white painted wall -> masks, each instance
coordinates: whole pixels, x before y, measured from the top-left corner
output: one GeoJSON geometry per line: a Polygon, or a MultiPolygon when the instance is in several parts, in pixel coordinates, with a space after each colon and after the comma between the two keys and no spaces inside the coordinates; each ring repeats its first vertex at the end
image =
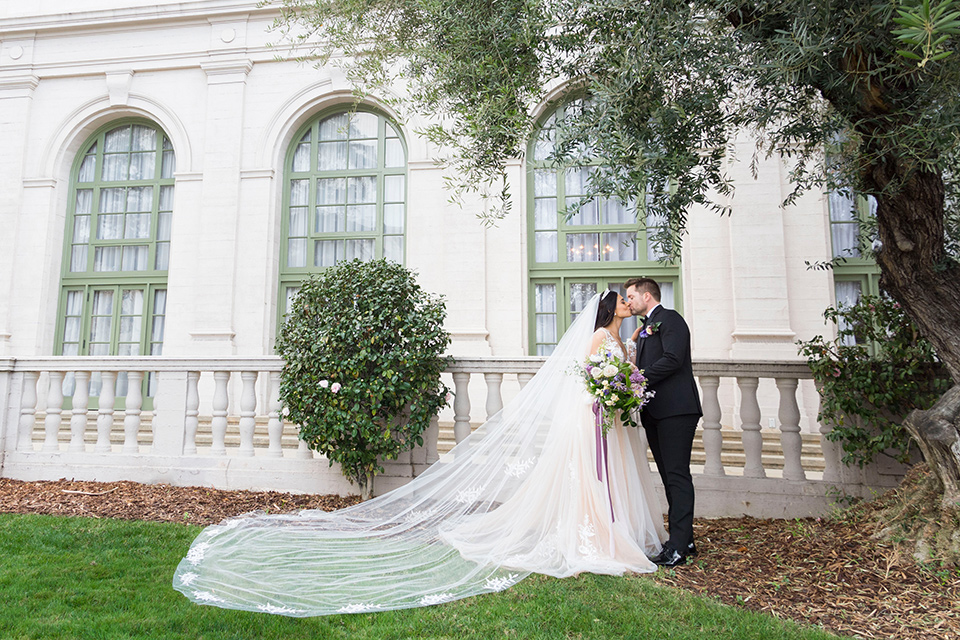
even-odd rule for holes
{"type": "MultiPolygon", "coordinates": [[[[274,13],[246,0],[41,0],[30,3],[0,2],[0,268],[0,357],[52,354],[71,166],[80,148],[101,124],[132,114],[153,119],[169,134],[178,155],[165,348],[167,356],[271,354],[276,313],[283,158],[297,129],[321,109],[349,100],[349,87],[338,70],[276,60],[277,51],[266,46],[278,36],[267,32],[274,13]]],[[[683,252],[683,308],[692,328],[694,358],[797,359],[795,341],[826,331],[820,314],[833,298],[830,273],[805,270],[804,263],[829,256],[829,232],[824,198],[811,193],[784,211],[778,205],[789,189],[786,166],[776,160],[761,160],[758,180],[747,169],[754,143],[744,136],[728,168],[737,185],[729,218],[694,208],[683,252]]],[[[425,288],[446,295],[453,354],[513,356],[526,353],[527,320],[526,227],[523,217],[526,184],[520,162],[508,168],[515,198],[514,214],[488,230],[476,218],[482,203],[470,202],[462,209],[450,204],[434,159],[439,153],[413,132],[425,123],[414,121],[403,127],[408,144],[407,265],[417,271],[425,288]]],[[[763,420],[776,415],[776,393],[762,393],[763,420]]],[[[802,396],[804,414],[816,416],[816,393],[805,387],[802,396]]],[[[729,407],[737,405],[737,392],[729,385],[721,391],[729,407]]],[[[807,418],[804,430],[816,427],[807,418]]]]}

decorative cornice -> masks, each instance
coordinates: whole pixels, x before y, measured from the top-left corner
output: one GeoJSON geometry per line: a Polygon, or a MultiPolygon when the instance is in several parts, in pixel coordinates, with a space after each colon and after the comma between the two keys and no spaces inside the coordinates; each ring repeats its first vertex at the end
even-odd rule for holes
{"type": "Polygon", "coordinates": [[[266,168],[268,169],[256,169],[240,170],[240,179],[271,179],[275,177],[276,173],[275,169],[266,168]]]}
{"type": "Polygon", "coordinates": [[[232,341],[236,334],[231,330],[228,329],[224,330],[201,330],[188,332],[192,339],[198,341],[232,341]]]}
{"type": "Polygon", "coordinates": [[[24,91],[29,95],[39,86],[40,78],[34,75],[24,75],[22,76],[0,77],[0,91],[24,91]]]}
{"type": "Polygon", "coordinates": [[[22,182],[24,188],[55,188],[59,182],[55,179],[51,178],[25,178],[22,182]]]}
{"type": "Polygon", "coordinates": [[[792,342],[796,337],[796,333],[789,330],[744,329],[732,332],[731,336],[738,342],[792,342]]]}
{"type": "Polygon", "coordinates": [[[210,21],[212,14],[221,15],[266,14],[279,14],[279,8],[263,5],[257,0],[193,0],[167,5],[142,6],[30,16],[0,19],[0,31],[9,34],[36,33],[41,34],[45,32],[104,28],[108,29],[125,28],[138,24],[148,24],[166,21],[194,19],[200,21],[210,21]]]}
{"type": "Polygon", "coordinates": [[[174,172],[173,176],[176,182],[176,183],[193,182],[198,182],[203,180],[203,172],[174,172]]]}
{"type": "Polygon", "coordinates": [[[253,62],[249,59],[245,60],[235,60],[219,62],[205,63],[200,64],[201,68],[207,76],[208,84],[218,84],[241,83],[245,82],[247,76],[253,67],[253,62]]]}

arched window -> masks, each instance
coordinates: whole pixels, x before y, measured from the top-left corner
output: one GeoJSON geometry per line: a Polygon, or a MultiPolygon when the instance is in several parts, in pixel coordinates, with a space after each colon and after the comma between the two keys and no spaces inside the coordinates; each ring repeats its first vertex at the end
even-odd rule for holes
{"type": "MultiPolygon", "coordinates": [[[[173,147],[163,130],[151,122],[137,121],[114,123],[102,129],[85,144],[74,164],[71,177],[71,195],[66,224],[56,343],[56,352],[63,355],[160,355],[162,351],[173,203],[175,157],[173,147]]],[[[125,380],[121,375],[116,393],[125,394],[125,380]]],[[[98,376],[94,376],[92,393],[96,393],[98,376]]]]}
{"type": "MultiPolygon", "coordinates": [[[[574,102],[561,107],[542,120],[536,136],[530,143],[527,156],[528,200],[529,343],[531,354],[549,356],[560,337],[592,295],[607,288],[625,293],[621,284],[630,277],[648,276],[660,282],[664,307],[674,308],[679,297],[679,265],[660,261],[654,246],[647,239],[648,233],[661,224],[655,219],[647,217],[647,231],[638,228],[637,215],[643,215],[640,193],[636,201],[627,203],[615,198],[586,198],[589,177],[597,166],[559,165],[549,162],[555,139],[555,123],[574,102]]],[[[622,337],[629,337],[636,327],[635,318],[622,323],[622,337]]]]}
{"type": "Polygon", "coordinates": [[[286,158],[282,229],[280,281],[280,309],[283,314],[302,280],[310,274],[344,260],[360,259],[367,260],[383,258],[403,263],[406,198],[406,149],[397,128],[385,116],[362,110],[354,112],[342,111],[322,114],[299,132],[286,158]]]}

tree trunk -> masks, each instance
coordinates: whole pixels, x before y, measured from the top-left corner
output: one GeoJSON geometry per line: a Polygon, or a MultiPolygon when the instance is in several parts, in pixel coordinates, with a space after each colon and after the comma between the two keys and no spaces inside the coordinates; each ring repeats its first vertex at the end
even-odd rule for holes
{"type": "Polygon", "coordinates": [[[365,502],[371,499],[373,496],[374,473],[369,473],[364,476],[361,476],[360,488],[361,494],[361,500],[365,502]]]}
{"type": "MultiPolygon", "coordinates": [[[[915,170],[906,162],[888,155],[875,162],[868,171],[864,181],[877,196],[877,223],[882,247],[876,254],[881,271],[881,284],[903,307],[906,312],[917,324],[922,335],[932,343],[940,359],[956,383],[960,385],[960,266],[946,254],[944,239],[944,186],[939,174],[915,170]]],[[[904,425],[918,442],[929,466],[944,487],[944,505],[956,508],[960,495],[960,386],[955,386],[929,411],[913,411],[904,425]]]]}

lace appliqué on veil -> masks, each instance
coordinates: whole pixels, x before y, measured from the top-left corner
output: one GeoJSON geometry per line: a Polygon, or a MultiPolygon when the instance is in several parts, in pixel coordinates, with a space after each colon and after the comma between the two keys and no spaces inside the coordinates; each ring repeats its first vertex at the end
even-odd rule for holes
{"type": "Polygon", "coordinates": [[[507,476],[519,478],[525,474],[533,465],[536,460],[536,457],[530,457],[530,458],[512,463],[506,465],[504,472],[507,476]]]}
{"type": "Polygon", "coordinates": [[[473,486],[472,488],[458,491],[454,501],[459,504],[469,504],[477,501],[485,488],[486,488],[486,484],[473,486]]]}
{"type": "Polygon", "coordinates": [[[193,592],[193,596],[197,601],[209,603],[225,603],[225,600],[209,592],[205,591],[197,591],[193,592]]]}
{"type": "Polygon", "coordinates": [[[347,614],[360,613],[382,609],[381,605],[372,604],[358,603],[344,606],[337,610],[338,613],[345,613],[347,614]]]}
{"type": "Polygon", "coordinates": [[[282,606],[277,606],[267,603],[269,604],[262,604],[256,607],[261,611],[272,614],[287,615],[293,615],[305,613],[305,610],[282,606]]]}
{"type": "Polygon", "coordinates": [[[519,575],[515,573],[511,573],[508,576],[496,578],[488,578],[483,586],[487,589],[494,591],[503,591],[519,581],[519,575]]]}
{"type": "Polygon", "coordinates": [[[188,572],[180,575],[180,581],[181,585],[188,586],[190,585],[199,577],[197,573],[192,572],[188,572]]]}
{"type": "Polygon", "coordinates": [[[454,599],[454,594],[450,593],[441,593],[439,594],[433,594],[424,596],[419,601],[420,606],[430,606],[448,602],[454,599]]]}
{"type": "Polygon", "coordinates": [[[193,545],[186,556],[187,561],[196,567],[203,559],[207,549],[211,546],[209,543],[204,542],[193,545]]]}
{"type": "Polygon", "coordinates": [[[594,524],[589,520],[589,516],[585,515],[583,524],[578,527],[579,539],[580,543],[578,550],[587,560],[594,560],[598,558],[598,551],[592,539],[596,536],[596,530],[594,524]]]}

